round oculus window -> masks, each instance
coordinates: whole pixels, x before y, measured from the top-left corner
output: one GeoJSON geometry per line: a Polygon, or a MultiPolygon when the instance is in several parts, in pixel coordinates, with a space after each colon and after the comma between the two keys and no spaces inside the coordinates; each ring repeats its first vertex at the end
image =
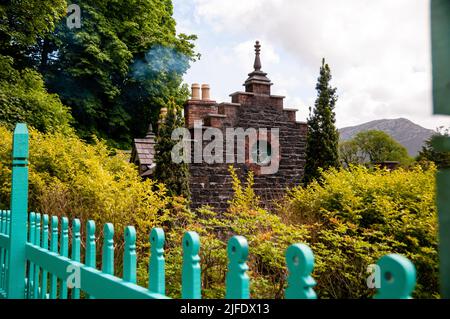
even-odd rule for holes
{"type": "Polygon", "coordinates": [[[272,152],[270,143],[265,140],[258,140],[257,142],[253,144],[251,151],[251,155],[253,162],[259,165],[266,165],[270,163],[272,152]]]}

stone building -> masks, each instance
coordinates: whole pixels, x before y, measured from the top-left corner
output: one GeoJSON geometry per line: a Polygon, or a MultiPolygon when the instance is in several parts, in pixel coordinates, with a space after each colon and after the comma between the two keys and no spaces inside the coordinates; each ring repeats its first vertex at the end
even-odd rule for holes
{"type": "MultiPolygon", "coordinates": [[[[192,203],[191,207],[195,208],[205,205],[209,205],[221,211],[227,207],[227,202],[232,196],[231,178],[228,169],[230,165],[234,166],[239,176],[244,179],[249,171],[254,171],[254,189],[266,204],[283,194],[287,187],[291,187],[299,184],[303,176],[305,163],[307,127],[306,123],[296,121],[296,109],[283,108],[284,97],[271,94],[272,83],[265,72],[261,71],[260,45],[257,40],[255,47],[255,56],[254,69],[249,75],[244,84],[245,91],[240,91],[230,94],[231,102],[225,102],[219,103],[211,99],[208,85],[193,84],[191,99],[185,102],[184,111],[186,126],[191,134],[193,150],[196,143],[202,143],[204,148],[210,141],[204,140],[200,142],[194,138],[194,124],[202,123],[202,130],[209,128],[216,128],[225,134],[229,128],[255,129],[260,132],[267,128],[268,135],[259,134],[256,141],[246,138],[244,143],[246,151],[245,161],[238,163],[216,163],[208,164],[204,161],[190,164],[190,184],[192,203]],[[272,174],[264,174],[264,167],[271,161],[276,161],[278,170],[272,174]],[[265,157],[264,161],[259,160],[260,146],[264,142],[265,157]],[[275,139],[271,133],[273,129],[279,129],[279,138],[275,139]]],[[[132,161],[140,166],[146,165],[151,168],[147,160],[148,156],[141,151],[152,142],[145,144],[144,139],[136,139],[134,148],[132,161]],[[140,160],[144,159],[145,163],[140,160]]],[[[223,145],[223,159],[227,158],[227,146],[223,145]]],[[[140,175],[147,176],[151,174],[145,170],[140,175]]],[[[153,157],[153,152],[147,148],[144,152],[151,152],[153,157]]]]}

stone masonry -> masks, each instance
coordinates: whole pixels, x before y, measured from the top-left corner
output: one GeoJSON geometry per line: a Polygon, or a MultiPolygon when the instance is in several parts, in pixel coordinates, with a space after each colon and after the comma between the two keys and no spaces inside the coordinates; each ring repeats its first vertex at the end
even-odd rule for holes
{"type": "MultiPolygon", "coordinates": [[[[231,103],[218,103],[209,98],[209,86],[192,84],[192,98],[185,103],[185,113],[186,125],[190,130],[194,140],[194,121],[202,121],[203,128],[212,127],[222,130],[225,136],[225,128],[253,128],[258,129],[266,127],[270,133],[270,128],[279,128],[279,169],[277,173],[268,175],[260,174],[260,165],[247,161],[241,164],[233,164],[242,181],[250,170],[255,174],[255,182],[254,189],[266,205],[273,199],[279,198],[285,191],[287,187],[291,187],[299,184],[303,176],[305,163],[307,127],[306,123],[296,121],[296,109],[283,108],[284,96],[271,95],[272,83],[261,69],[260,50],[259,42],[256,42],[255,48],[256,53],[254,67],[244,85],[245,91],[231,94],[231,103]],[[200,88],[203,93],[200,99],[200,88]]],[[[190,186],[192,198],[192,208],[197,208],[203,205],[210,205],[220,212],[227,207],[227,202],[233,194],[230,175],[228,171],[229,164],[225,163],[208,164],[204,163],[190,164],[190,186]]],[[[252,146],[246,144],[246,149],[250,150],[252,146]]],[[[210,141],[203,141],[203,145],[207,145],[210,141]]],[[[227,147],[224,145],[224,153],[227,147]]]]}

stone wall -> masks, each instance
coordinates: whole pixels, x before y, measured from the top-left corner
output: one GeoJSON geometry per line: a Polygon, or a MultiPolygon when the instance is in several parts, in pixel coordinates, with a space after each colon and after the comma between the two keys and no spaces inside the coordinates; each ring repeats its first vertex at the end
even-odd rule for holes
{"type": "MultiPolygon", "coordinates": [[[[205,105],[191,100],[186,103],[185,112],[187,126],[192,127],[193,120],[202,119],[205,127],[213,127],[221,129],[224,134],[227,127],[253,128],[257,129],[262,128],[279,128],[280,132],[280,158],[279,169],[276,174],[268,175],[258,174],[258,168],[256,164],[234,164],[242,181],[250,170],[255,171],[255,183],[254,188],[265,204],[269,205],[272,199],[278,198],[284,194],[287,187],[291,187],[299,184],[303,176],[306,157],[306,140],[307,128],[306,124],[295,121],[295,110],[289,109],[283,109],[283,97],[251,92],[238,92],[231,95],[233,103],[209,104],[207,111],[205,105]]],[[[209,205],[222,212],[227,206],[227,202],[233,195],[231,179],[228,169],[229,164],[223,163],[208,164],[204,163],[191,163],[190,168],[190,185],[192,196],[192,208],[197,208],[204,205],[209,205]]],[[[259,92],[269,93],[258,87],[259,92]]],[[[207,145],[210,141],[204,141],[202,145],[207,145]]],[[[224,154],[226,151],[226,145],[224,145],[224,154]]],[[[194,138],[192,129],[192,138],[194,138]]]]}

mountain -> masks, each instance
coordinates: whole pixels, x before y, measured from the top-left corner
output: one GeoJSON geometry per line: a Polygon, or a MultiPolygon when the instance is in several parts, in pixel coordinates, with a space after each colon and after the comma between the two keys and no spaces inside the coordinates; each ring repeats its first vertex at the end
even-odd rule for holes
{"type": "Polygon", "coordinates": [[[388,134],[402,145],[408,149],[410,156],[417,156],[425,141],[434,134],[434,131],[423,127],[414,123],[407,119],[403,118],[399,118],[397,119],[384,119],[368,122],[360,125],[339,129],[340,137],[342,141],[348,140],[354,137],[358,133],[362,131],[375,130],[379,130],[388,134]]]}

